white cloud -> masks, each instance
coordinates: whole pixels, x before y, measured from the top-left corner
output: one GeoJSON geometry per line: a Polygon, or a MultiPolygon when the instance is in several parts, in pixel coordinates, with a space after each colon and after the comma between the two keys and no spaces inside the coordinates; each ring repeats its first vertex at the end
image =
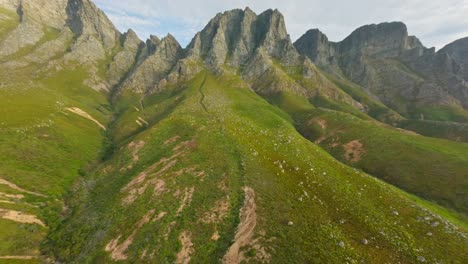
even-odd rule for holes
{"type": "Polygon", "coordinates": [[[296,39],[309,29],[318,28],[328,35],[331,40],[339,41],[347,36],[355,29],[366,24],[390,21],[402,21],[407,24],[410,34],[418,36],[426,46],[435,46],[439,48],[459,38],[468,36],[468,0],[356,0],[352,1],[336,0],[204,0],[135,0],[131,1],[95,0],[99,7],[103,8],[119,29],[133,28],[142,38],[146,38],[151,33],[159,36],[171,33],[185,46],[196,33],[201,30],[216,13],[236,8],[244,8],[248,6],[259,13],[269,8],[278,8],[285,17],[288,29],[293,39],[296,39]]]}

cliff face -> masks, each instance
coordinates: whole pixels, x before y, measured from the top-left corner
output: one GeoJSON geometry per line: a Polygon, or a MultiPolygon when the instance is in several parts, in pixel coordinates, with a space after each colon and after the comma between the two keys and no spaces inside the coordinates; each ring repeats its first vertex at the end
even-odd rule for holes
{"type": "Polygon", "coordinates": [[[342,41],[337,43],[329,42],[326,36],[317,30],[311,30],[301,37],[295,44],[299,52],[308,57],[318,65],[332,75],[347,79],[359,85],[369,94],[377,97],[388,106],[409,117],[418,115],[420,108],[427,108],[432,106],[455,107],[466,107],[468,99],[466,95],[466,74],[464,70],[466,66],[466,51],[462,41],[450,45],[436,53],[433,49],[426,49],[417,38],[409,35],[406,26],[400,22],[364,26],[358,29],[342,41]]]}
{"type": "Polygon", "coordinates": [[[138,64],[125,81],[122,86],[122,89],[141,94],[157,90],[164,85],[165,80],[178,61],[182,58],[183,50],[178,42],[171,34],[160,40],[153,37],[153,39],[147,41],[146,48],[146,54],[142,61],[138,64]]]}
{"type": "Polygon", "coordinates": [[[455,41],[449,44],[439,51],[437,52],[440,54],[447,53],[460,68],[454,69],[454,72],[462,77],[466,80],[468,80],[468,36],[467,38],[463,38],[455,41]]]}

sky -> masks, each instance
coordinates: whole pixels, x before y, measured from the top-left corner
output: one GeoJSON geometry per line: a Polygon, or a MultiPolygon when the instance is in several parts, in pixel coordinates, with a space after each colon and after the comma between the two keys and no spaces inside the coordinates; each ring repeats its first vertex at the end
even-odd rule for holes
{"type": "Polygon", "coordinates": [[[357,28],[363,25],[383,22],[402,21],[407,25],[410,35],[416,35],[426,47],[435,47],[439,49],[445,45],[459,38],[468,37],[468,0],[331,0],[137,0],[127,1],[105,0],[93,0],[107,14],[119,30],[123,32],[130,28],[136,32],[141,39],[147,39],[151,34],[162,37],[170,33],[185,47],[191,40],[217,13],[236,8],[243,9],[248,6],[258,14],[270,8],[277,9],[284,15],[288,31],[294,41],[309,29],[318,28],[327,35],[331,41],[340,41],[357,28]]]}

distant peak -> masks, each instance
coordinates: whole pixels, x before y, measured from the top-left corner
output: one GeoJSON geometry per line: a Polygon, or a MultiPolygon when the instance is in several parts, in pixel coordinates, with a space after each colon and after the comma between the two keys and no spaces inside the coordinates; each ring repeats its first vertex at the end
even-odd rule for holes
{"type": "Polygon", "coordinates": [[[128,29],[126,33],[128,35],[135,35],[136,36],[137,35],[135,31],[132,29],[128,29]]]}
{"type": "Polygon", "coordinates": [[[371,24],[362,26],[355,30],[351,35],[362,34],[366,34],[370,36],[390,33],[393,32],[397,32],[403,35],[408,35],[407,25],[402,22],[382,22],[384,23],[375,24],[371,24]]]}
{"type": "Polygon", "coordinates": [[[160,42],[160,40],[157,36],[153,35],[150,35],[150,38],[148,40],[152,42],[156,43],[160,42]]]}
{"type": "Polygon", "coordinates": [[[283,17],[282,13],[277,9],[268,9],[266,10],[262,13],[259,15],[268,15],[279,16],[283,17]]]}
{"type": "Polygon", "coordinates": [[[163,38],[171,39],[172,40],[177,41],[175,37],[170,33],[169,33],[163,38]]]}
{"type": "Polygon", "coordinates": [[[320,29],[316,28],[315,29],[311,29],[306,32],[301,38],[305,36],[325,36],[326,38],[326,34],[324,34],[320,29]]]}
{"type": "Polygon", "coordinates": [[[120,33],[103,11],[98,8],[91,0],[68,0],[66,10],[68,18],[67,19],[67,23],[71,30],[77,35],[98,36],[106,48],[110,48],[114,46],[117,38],[120,34],[120,33]]]}
{"type": "Polygon", "coordinates": [[[250,12],[254,13],[254,12],[248,5],[246,8],[245,6],[244,12],[250,12]]]}
{"type": "Polygon", "coordinates": [[[177,40],[174,36],[169,33],[161,40],[161,42],[168,43],[172,45],[180,46],[179,42],[177,40]]]}
{"type": "Polygon", "coordinates": [[[128,29],[126,33],[123,34],[123,37],[125,41],[130,41],[128,40],[135,41],[141,41],[136,33],[136,32],[131,29],[128,29]]]}

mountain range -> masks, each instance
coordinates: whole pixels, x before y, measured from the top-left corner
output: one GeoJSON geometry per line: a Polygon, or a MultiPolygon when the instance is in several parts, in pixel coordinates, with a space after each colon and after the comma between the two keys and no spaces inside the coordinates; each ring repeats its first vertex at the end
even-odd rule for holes
{"type": "Polygon", "coordinates": [[[427,48],[400,22],[366,25],[356,30],[341,42],[331,42],[319,29],[310,29],[294,43],[289,36],[283,15],[276,9],[257,14],[248,8],[218,13],[184,49],[172,35],[141,41],[134,31],[120,32],[100,9],[90,0],[0,0],[0,156],[0,263],[418,263],[467,263],[468,256],[468,38],[460,39],[438,50],[427,48]]]}

